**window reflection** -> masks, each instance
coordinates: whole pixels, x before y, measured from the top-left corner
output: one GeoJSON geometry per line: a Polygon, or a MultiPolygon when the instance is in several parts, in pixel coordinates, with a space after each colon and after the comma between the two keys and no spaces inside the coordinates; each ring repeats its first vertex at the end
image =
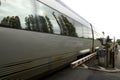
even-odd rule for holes
{"type": "Polygon", "coordinates": [[[44,16],[38,16],[40,25],[39,26],[41,27],[41,31],[44,32],[48,33],[48,28],[47,23],[44,16]]]}
{"type": "Polygon", "coordinates": [[[75,28],[72,22],[74,21],[69,18],[65,16],[61,13],[60,13],[49,7],[43,4],[38,1],[37,2],[37,15],[40,16],[41,16],[46,19],[43,20],[42,18],[43,21],[41,22],[40,18],[39,21],[40,22],[38,22],[40,27],[43,32],[47,32],[52,33],[64,35],[73,36],[77,37],[76,29],[75,28]],[[43,28],[43,23],[45,23],[44,26],[43,28]],[[46,29],[43,29],[44,28],[46,29]]]}
{"type": "Polygon", "coordinates": [[[17,16],[10,16],[12,17],[8,16],[6,17],[4,17],[1,21],[1,25],[3,25],[7,27],[19,29],[21,29],[21,27],[20,18],[17,16]]]}
{"type": "Polygon", "coordinates": [[[70,36],[74,36],[77,37],[76,31],[74,25],[68,20],[70,19],[66,19],[68,18],[62,15],[61,16],[62,20],[64,24],[63,27],[63,34],[70,36]]]}
{"type": "Polygon", "coordinates": [[[62,29],[63,25],[62,26],[59,19],[60,17],[59,18],[60,14],[56,12],[57,13],[53,12],[52,14],[54,17],[60,28],[60,34],[63,35],[63,27],[62,29]]]}
{"type": "Polygon", "coordinates": [[[84,37],[83,32],[83,28],[84,26],[78,22],[75,22],[76,34],[77,32],[78,37],[84,37]]]}
{"type": "Polygon", "coordinates": [[[83,29],[83,34],[85,38],[92,38],[92,35],[91,28],[90,28],[86,26],[84,26],[83,29]]]}
{"type": "Polygon", "coordinates": [[[11,28],[22,29],[27,29],[31,30],[35,28],[32,27],[35,27],[36,23],[35,23],[34,19],[32,19],[34,15],[34,9],[33,4],[34,6],[34,1],[32,0],[27,1],[23,0],[1,0],[1,4],[2,3],[0,7],[0,25],[11,28]]]}
{"type": "Polygon", "coordinates": [[[62,19],[59,15],[58,17],[58,22],[60,26],[61,31],[61,35],[67,35],[67,33],[65,33],[66,31],[65,32],[66,28],[62,19]]]}
{"type": "Polygon", "coordinates": [[[88,33],[89,36],[87,37],[92,38],[92,32],[91,28],[89,28],[88,33]]]}
{"type": "Polygon", "coordinates": [[[25,30],[26,30],[39,31],[39,30],[36,25],[36,17],[31,14],[31,15],[26,16],[25,19],[25,26],[26,24],[25,30]]]}
{"type": "Polygon", "coordinates": [[[49,32],[49,33],[53,33],[53,26],[49,18],[50,17],[45,16],[45,17],[47,21],[49,32]]]}
{"type": "Polygon", "coordinates": [[[79,22],[78,22],[71,18],[51,8],[37,0],[34,3],[34,0],[24,1],[26,0],[14,0],[16,1],[10,0],[1,0],[0,12],[0,25],[4,26],[5,27],[13,28],[17,29],[21,29],[33,31],[49,33],[54,34],[59,34],[68,36],[79,37],[91,38],[92,36],[91,29],[83,25],[79,22]],[[33,5],[36,4],[35,6],[33,5]],[[14,4],[15,3],[17,4],[14,4]]]}
{"type": "Polygon", "coordinates": [[[60,29],[59,25],[56,20],[54,15],[52,14],[54,13],[58,13],[56,11],[43,4],[38,1],[36,2],[37,4],[37,9],[38,23],[40,28],[42,32],[51,33],[60,34],[60,29]]]}

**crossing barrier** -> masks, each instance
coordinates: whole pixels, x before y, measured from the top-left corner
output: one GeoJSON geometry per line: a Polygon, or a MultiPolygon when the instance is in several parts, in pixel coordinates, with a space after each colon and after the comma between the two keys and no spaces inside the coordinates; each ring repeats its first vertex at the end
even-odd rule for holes
{"type": "Polygon", "coordinates": [[[96,53],[97,52],[93,53],[82,58],[75,61],[71,63],[71,67],[74,68],[83,63],[97,55],[96,53]]]}

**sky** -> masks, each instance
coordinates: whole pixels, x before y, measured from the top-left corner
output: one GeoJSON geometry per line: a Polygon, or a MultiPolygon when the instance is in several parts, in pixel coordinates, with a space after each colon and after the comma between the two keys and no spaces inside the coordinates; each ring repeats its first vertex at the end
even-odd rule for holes
{"type": "Polygon", "coordinates": [[[110,38],[114,38],[114,35],[116,39],[120,39],[120,0],[60,0],[63,2],[68,6],[74,11],[84,18],[85,19],[94,26],[97,31],[98,31],[101,35],[103,31],[105,34],[105,36],[108,36],[109,34],[110,38]]]}

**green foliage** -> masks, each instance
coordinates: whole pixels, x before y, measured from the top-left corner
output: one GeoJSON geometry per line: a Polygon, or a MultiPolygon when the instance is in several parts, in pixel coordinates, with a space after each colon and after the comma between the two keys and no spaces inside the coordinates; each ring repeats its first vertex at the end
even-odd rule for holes
{"type": "Polygon", "coordinates": [[[26,30],[31,30],[35,31],[36,30],[37,32],[36,24],[35,20],[37,19],[32,15],[28,15],[28,17],[25,17],[25,23],[27,27],[26,26],[26,30]]]}
{"type": "Polygon", "coordinates": [[[120,46],[120,39],[117,39],[117,42],[120,46]]]}
{"type": "Polygon", "coordinates": [[[51,33],[53,33],[53,26],[49,18],[50,17],[45,16],[46,20],[48,24],[50,34],[51,33]]]}
{"type": "Polygon", "coordinates": [[[46,20],[44,16],[39,16],[39,18],[41,30],[43,32],[49,33],[48,26],[46,20]]]}
{"type": "Polygon", "coordinates": [[[0,7],[1,5],[1,0],[0,2],[0,7]]]}
{"type": "Polygon", "coordinates": [[[12,28],[21,29],[21,27],[20,20],[18,16],[6,16],[8,17],[4,17],[2,21],[1,19],[1,25],[2,25],[12,28]]]}
{"type": "Polygon", "coordinates": [[[77,36],[76,31],[74,26],[65,16],[61,15],[61,16],[66,27],[64,30],[64,33],[70,36],[77,36]]]}

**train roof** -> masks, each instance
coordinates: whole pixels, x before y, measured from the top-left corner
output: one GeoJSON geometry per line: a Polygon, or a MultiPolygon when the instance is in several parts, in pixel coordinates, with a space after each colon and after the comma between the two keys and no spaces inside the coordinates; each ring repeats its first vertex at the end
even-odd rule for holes
{"type": "Polygon", "coordinates": [[[90,23],[83,18],[75,12],[72,10],[60,0],[37,0],[40,1],[45,4],[60,12],[70,17],[84,25],[88,27],[90,27],[90,23]]]}

